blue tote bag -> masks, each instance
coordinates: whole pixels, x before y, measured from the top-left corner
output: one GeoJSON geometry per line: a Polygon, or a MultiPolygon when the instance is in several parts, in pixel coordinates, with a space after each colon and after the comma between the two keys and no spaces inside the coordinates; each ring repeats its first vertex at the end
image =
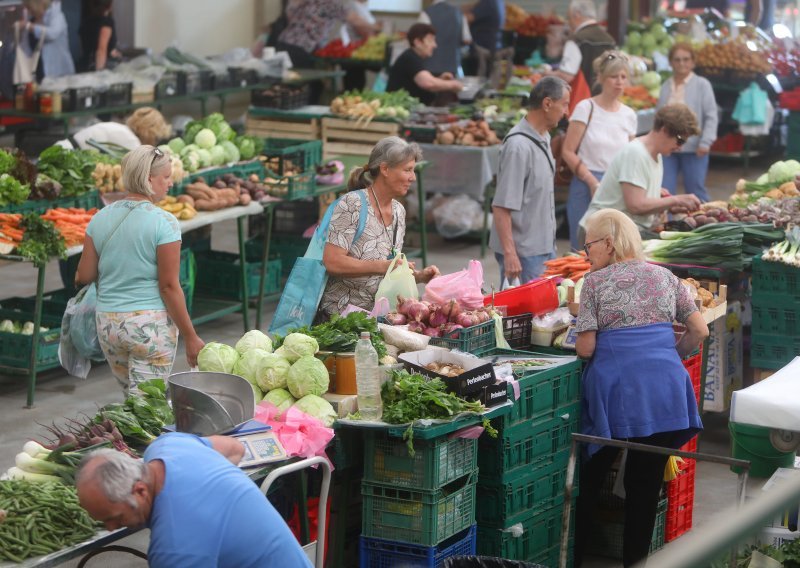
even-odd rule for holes
{"type": "MultiPolygon", "coordinates": [[[[320,224],[315,231],[305,255],[296,260],[283,291],[268,331],[273,334],[284,335],[290,330],[312,324],[327,283],[328,276],[322,258],[332,215],[341,197],[329,206],[320,224]]],[[[365,229],[367,214],[367,200],[365,191],[358,191],[361,202],[358,226],[353,241],[357,241],[365,229]]]]}

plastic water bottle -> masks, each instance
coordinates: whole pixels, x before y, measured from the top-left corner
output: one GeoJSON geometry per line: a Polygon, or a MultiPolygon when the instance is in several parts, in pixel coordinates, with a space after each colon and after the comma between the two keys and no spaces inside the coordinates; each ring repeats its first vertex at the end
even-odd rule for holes
{"type": "Polygon", "coordinates": [[[371,341],[369,332],[362,332],[355,350],[356,379],[357,387],[358,406],[361,417],[366,420],[380,420],[382,413],[381,384],[378,365],[378,355],[371,341]]]}

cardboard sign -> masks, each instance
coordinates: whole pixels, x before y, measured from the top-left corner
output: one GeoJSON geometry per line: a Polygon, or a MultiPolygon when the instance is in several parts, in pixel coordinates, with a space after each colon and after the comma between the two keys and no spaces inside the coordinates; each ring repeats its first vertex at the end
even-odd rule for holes
{"type": "Polygon", "coordinates": [[[495,383],[496,379],[492,365],[486,361],[463,354],[434,349],[425,350],[405,353],[399,356],[399,360],[405,364],[408,368],[421,375],[430,378],[440,378],[447,386],[448,390],[460,396],[481,392],[484,387],[495,383]],[[433,362],[438,363],[456,364],[465,369],[464,373],[455,377],[447,377],[429,370],[424,366],[433,362]]]}

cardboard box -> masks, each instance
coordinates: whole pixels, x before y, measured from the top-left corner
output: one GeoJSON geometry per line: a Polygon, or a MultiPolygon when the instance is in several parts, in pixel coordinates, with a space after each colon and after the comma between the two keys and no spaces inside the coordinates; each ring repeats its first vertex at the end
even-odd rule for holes
{"type": "Polygon", "coordinates": [[[710,336],[709,340],[703,410],[707,411],[722,412],[729,408],[733,391],[742,388],[743,360],[741,314],[741,304],[737,301],[728,303],[726,316],[718,318],[709,325],[710,336]]]}
{"type": "Polygon", "coordinates": [[[332,406],[337,415],[338,418],[344,418],[349,414],[354,413],[358,410],[357,395],[342,395],[328,392],[321,397],[328,401],[332,406]]]}
{"type": "Polygon", "coordinates": [[[476,397],[474,394],[469,396],[469,400],[479,400],[485,407],[490,408],[505,403],[508,399],[507,385],[506,381],[498,380],[493,384],[484,386],[476,397]]]}
{"type": "Polygon", "coordinates": [[[486,361],[464,354],[447,351],[427,349],[422,351],[408,352],[400,355],[399,360],[405,364],[408,368],[428,378],[439,378],[446,384],[449,391],[461,396],[479,392],[486,386],[494,384],[496,380],[493,366],[486,361]],[[426,369],[425,365],[433,362],[458,364],[466,371],[457,377],[447,377],[426,369]]]}
{"type": "MultiPolygon", "coordinates": [[[[796,532],[798,528],[798,514],[800,511],[800,503],[787,503],[786,508],[777,515],[770,524],[770,528],[780,528],[796,532]]],[[[799,468],[778,468],[762,488],[764,492],[768,491],[781,482],[786,480],[793,479],[800,474],[799,468]]]]}

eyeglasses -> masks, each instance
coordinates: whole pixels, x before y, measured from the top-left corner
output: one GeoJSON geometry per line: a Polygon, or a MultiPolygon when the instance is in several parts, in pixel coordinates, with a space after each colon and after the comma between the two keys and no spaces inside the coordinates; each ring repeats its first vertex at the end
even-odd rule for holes
{"type": "Polygon", "coordinates": [[[591,245],[602,241],[605,240],[605,237],[596,240],[585,243],[583,247],[584,252],[588,255],[589,254],[589,250],[591,245]]]}
{"type": "Polygon", "coordinates": [[[677,144],[679,147],[683,146],[686,142],[686,138],[679,134],[676,134],[675,136],[677,144]]]}
{"type": "Polygon", "coordinates": [[[610,53],[606,56],[606,60],[612,60],[616,58],[618,56],[614,53],[610,53]]]}

